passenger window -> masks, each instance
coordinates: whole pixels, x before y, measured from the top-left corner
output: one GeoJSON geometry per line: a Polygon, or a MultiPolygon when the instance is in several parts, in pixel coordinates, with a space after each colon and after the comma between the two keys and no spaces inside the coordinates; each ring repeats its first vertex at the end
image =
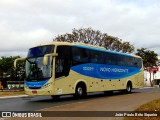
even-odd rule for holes
{"type": "Polygon", "coordinates": [[[57,78],[63,76],[68,76],[69,74],[70,69],[71,65],[71,47],[69,46],[58,46],[57,49],[58,56],[56,57],[55,66],[55,77],[57,78]]]}
{"type": "Polygon", "coordinates": [[[84,63],[90,62],[89,61],[89,53],[87,49],[83,48],[74,47],[72,48],[73,58],[73,62],[84,63]]]}

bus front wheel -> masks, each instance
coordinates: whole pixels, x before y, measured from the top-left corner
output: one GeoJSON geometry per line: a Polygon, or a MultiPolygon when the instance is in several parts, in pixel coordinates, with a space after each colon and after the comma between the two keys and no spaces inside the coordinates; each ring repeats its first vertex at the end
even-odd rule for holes
{"type": "Polygon", "coordinates": [[[75,90],[75,94],[74,97],[77,98],[85,98],[87,95],[86,89],[85,85],[81,84],[77,85],[77,86],[75,90]]]}

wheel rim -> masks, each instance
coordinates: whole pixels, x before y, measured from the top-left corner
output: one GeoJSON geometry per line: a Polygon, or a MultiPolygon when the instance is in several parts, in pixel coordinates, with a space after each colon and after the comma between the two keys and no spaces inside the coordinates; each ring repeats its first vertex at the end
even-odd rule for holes
{"type": "Polygon", "coordinates": [[[82,96],[83,93],[83,89],[80,87],[78,87],[77,91],[80,96],[82,96]]]}
{"type": "Polygon", "coordinates": [[[131,86],[129,85],[127,85],[127,91],[130,92],[131,90],[131,86]]]}

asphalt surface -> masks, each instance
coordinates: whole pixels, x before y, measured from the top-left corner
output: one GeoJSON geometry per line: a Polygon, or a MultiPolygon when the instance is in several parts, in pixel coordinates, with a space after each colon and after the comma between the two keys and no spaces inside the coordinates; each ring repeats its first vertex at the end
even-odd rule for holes
{"type": "MultiPolygon", "coordinates": [[[[81,102],[87,102],[91,100],[107,99],[111,99],[115,97],[116,97],[116,99],[122,98],[125,99],[128,94],[123,94],[120,92],[115,92],[111,95],[104,95],[103,92],[98,92],[100,93],[90,93],[86,99],[75,100],[72,95],[64,96],[61,97],[59,101],[53,101],[51,97],[49,96],[44,96],[28,97],[12,98],[0,99],[0,111],[29,111],[44,110],[48,108],[58,106],[62,106],[75,103],[75,104],[81,102]]],[[[158,92],[158,93],[160,92],[160,88],[146,88],[142,89],[136,89],[132,91],[132,95],[131,93],[130,96],[134,96],[135,94],[139,94],[141,95],[147,93],[151,93],[158,92]]],[[[110,104],[109,102],[108,104],[110,104]]]]}
{"type": "MultiPolygon", "coordinates": [[[[88,119],[97,120],[123,120],[123,117],[104,117],[103,115],[98,117],[96,112],[100,111],[100,113],[107,114],[111,114],[106,112],[109,111],[107,112],[115,111],[119,112],[128,111],[132,111],[139,107],[139,106],[152,100],[160,98],[160,88],[146,88],[142,89],[139,89],[133,90],[132,94],[123,94],[120,92],[115,92],[111,95],[104,95],[103,92],[95,93],[90,93],[86,99],[76,100],[71,95],[69,96],[62,96],[58,102],[54,102],[49,96],[33,97],[29,97],[9,98],[1,98],[0,101],[0,111],[13,111],[12,113],[15,111],[24,112],[28,111],[33,112],[33,111],[43,113],[41,114],[48,113],[52,116],[48,116],[35,118],[29,117],[23,118],[23,120],[75,120],[90,120],[88,119]],[[83,114],[88,115],[87,117],[81,116],[80,117],[79,113],[83,114]],[[69,111],[72,111],[69,113],[71,116],[69,117],[63,116],[68,114],[69,111]],[[60,117],[55,116],[53,116],[58,114],[59,116],[60,117]],[[58,113],[56,113],[57,110],[58,113]],[[92,112],[87,112],[90,111],[92,112]]],[[[14,117],[12,116],[11,120],[22,120],[22,117],[14,117]]],[[[7,118],[0,118],[2,120],[9,119],[7,118]]]]}

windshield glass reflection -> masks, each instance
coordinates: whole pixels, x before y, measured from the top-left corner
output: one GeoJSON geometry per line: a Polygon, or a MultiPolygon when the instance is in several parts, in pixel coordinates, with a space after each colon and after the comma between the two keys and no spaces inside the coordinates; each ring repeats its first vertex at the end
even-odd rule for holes
{"type": "Polygon", "coordinates": [[[48,65],[43,65],[43,57],[30,58],[26,60],[26,79],[29,80],[38,80],[43,79],[50,78],[52,74],[51,75],[52,71],[52,61],[53,57],[50,56],[48,60],[48,65]]]}

